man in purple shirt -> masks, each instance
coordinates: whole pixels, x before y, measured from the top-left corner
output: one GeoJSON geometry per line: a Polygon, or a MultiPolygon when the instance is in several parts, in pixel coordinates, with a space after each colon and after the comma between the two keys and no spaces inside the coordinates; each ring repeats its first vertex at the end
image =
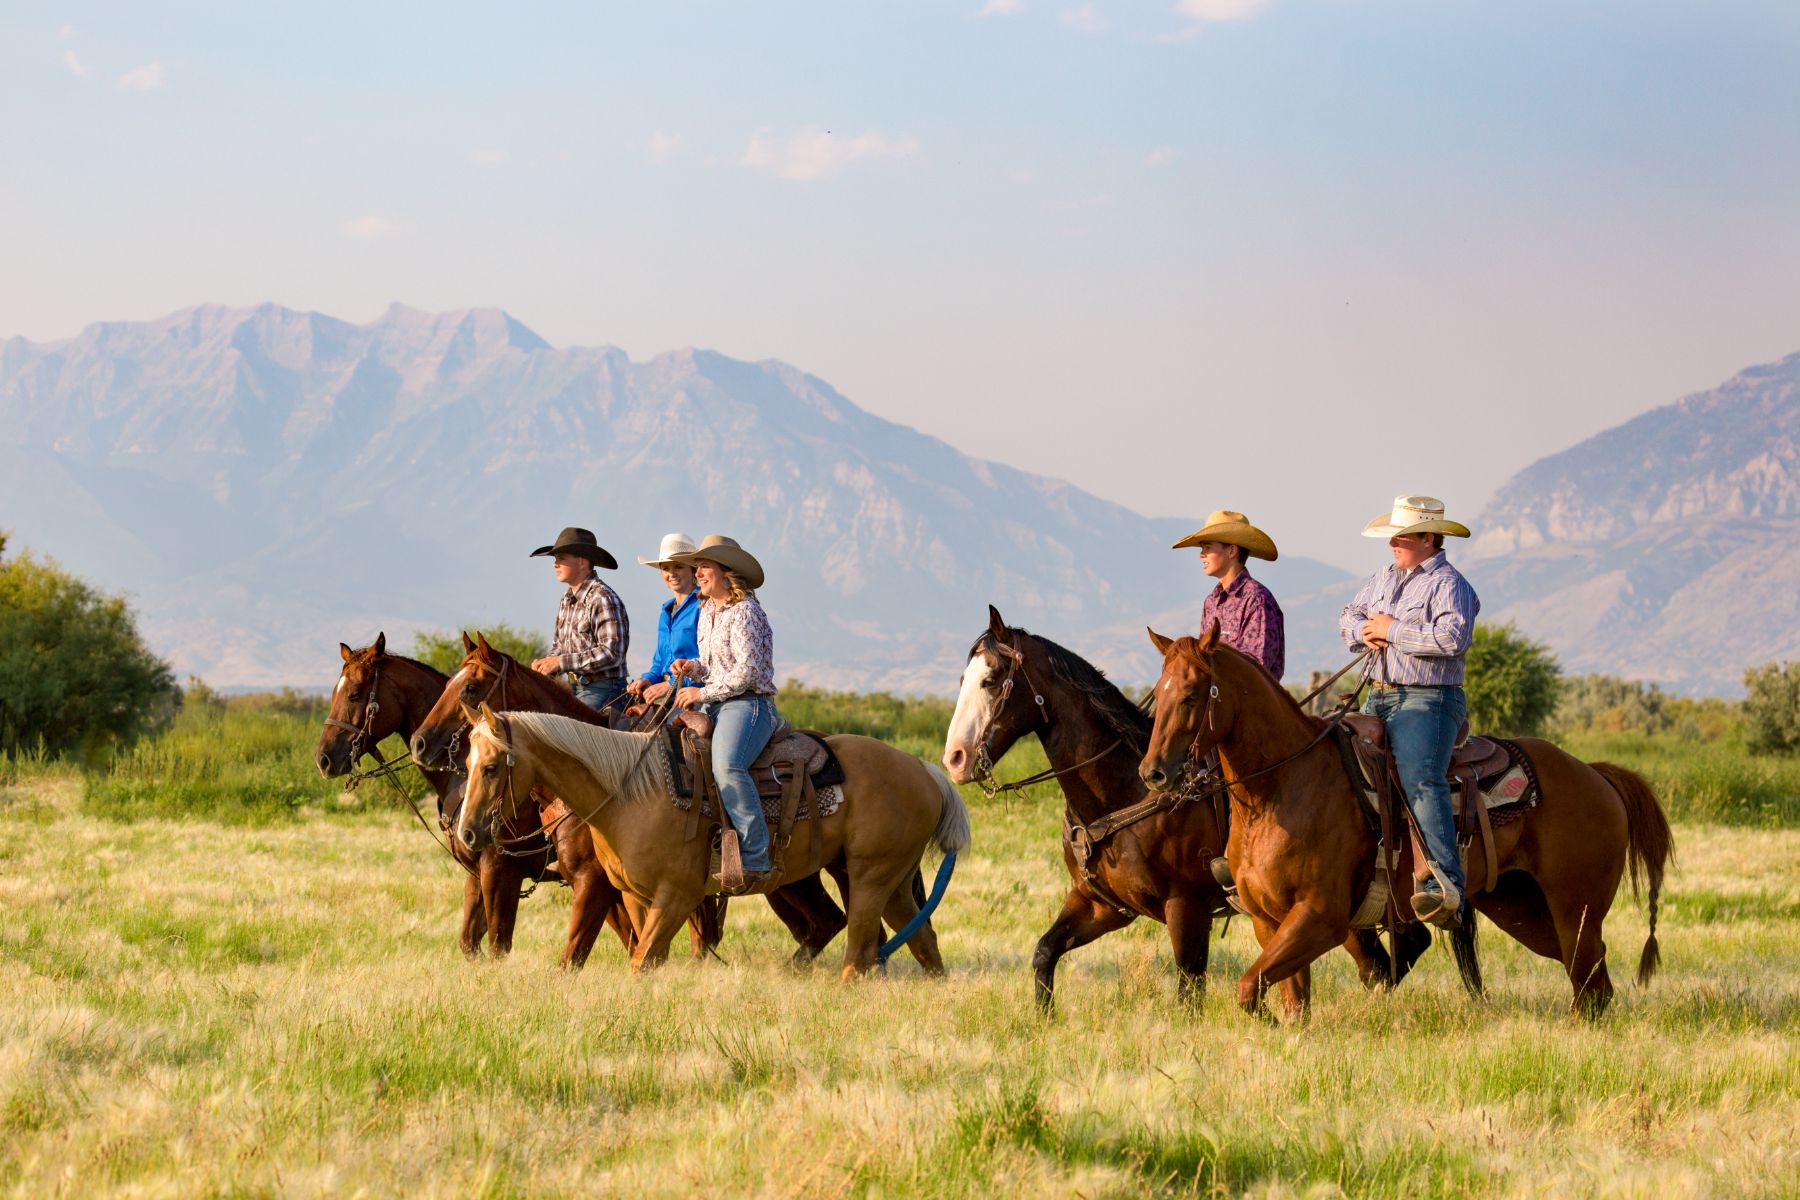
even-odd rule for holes
{"type": "Polygon", "coordinates": [[[1174,548],[1198,547],[1205,573],[1219,582],[1203,602],[1200,629],[1203,634],[1216,619],[1219,623],[1221,641],[1260,663],[1278,682],[1285,668],[1285,633],[1283,612],[1268,589],[1250,576],[1246,565],[1249,556],[1275,561],[1279,553],[1272,539],[1238,512],[1221,510],[1211,513],[1206,526],[1176,543],[1174,548]]]}
{"type": "Polygon", "coordinates": [[[1368,675],[1372,689],[1362,711],[1383,719],[1402,787],[1422,839],[1432,875],[1411,898],[1415,914],[1435,925],[1450,929],[1460,922],[1464,879],[1455,834],[1451,793],[1445,777],[1458,732],[1465,718],[1464,665],[1480,602],[1467,581],[1448,561],[1443,549],[1444,536],[1470,537],[1468,527],[1445,518],[1444,503],[1430,496],[1399,496],[1391,512],[1368,522],[1363,536],[1387,538],[1394,562],[1370,578],[1342,613],[1339,632],[1352,650],[1367,647],[1373,656],[1368,675]]]}

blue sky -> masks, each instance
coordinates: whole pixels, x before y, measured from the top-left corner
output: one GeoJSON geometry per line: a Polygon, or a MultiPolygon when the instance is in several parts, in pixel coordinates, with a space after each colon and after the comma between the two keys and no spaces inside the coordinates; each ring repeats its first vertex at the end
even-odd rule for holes
{"type": "Polygon", "coordinates": [[[68,337],[93,320],[152,317],[199,302],[277,302],[367,321],[396,299],[420,308],[504,307],[555,344],[619,344],[638,359],[685,344],[798,363],[864,406],[983,456],[1059,476],[1148,513],[1245,509],[1288,549],[1355,567],[1370,553],[1356,531],[1398,491],[1436,491],[1465,513],[1531,459],[1800,344],[1800,4],[1728,4],[1207,0],[1084,4],[970,3],[402,5],[14,4],[0,12],[0,336],[68,337]]]}

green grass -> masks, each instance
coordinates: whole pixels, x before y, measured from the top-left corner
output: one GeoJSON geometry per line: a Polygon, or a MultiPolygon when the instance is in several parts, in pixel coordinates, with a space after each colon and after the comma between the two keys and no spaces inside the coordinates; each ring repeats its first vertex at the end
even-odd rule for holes
{"type": "Polygon", "coordinates": [[[1394,995],[1364,994],[1341,953],[1318,964],[1315,1011],[1307,1025],[1249,1020],[1228,999],[1255,950],[1241,920],[1213,946],[1211,990],[1194,1009],[1177,1003],[1164,930],[1144,920],[1064,959],[1055,1020],[1033,1008],[1028,957],[1065,891],[1054,790],[1000,804],[971,796],[975,836],[937,920],[950,978],[928,982],[903,955],[885,978],[839,984],[834,945],[823,968],[797,976],[784,967],[791,943],[762,903],[733,903],[721,963],[679,961],[652,977],[630,978],[609,934],[582,975],[556,972],[569,894],[544,889],[523,905],[514,958],[468,964],[454,949],[460,877],[404,812],[339,809],[316,779],[311,800],[246,819],[243,804],[214,817],[96,819],[75,780],[57,777],[17,789],[0,813],[0,1188],[14,1195],[553,1195],[1214,1196],[1635,1196],[1796,1195],[1800,1177],[1800,833],[1682,824],[1662,919],[1665,970],[1646,991],[1622,983],[1645,935],[1643,911],[1622,894],[1606,924],[1621,994],[1600,1024],[1572,1022],[1560,969],[1484,928],[1489,1003],[1473,1007],[1438,949],[1394,995]]]}
{"type": "Polygon", "coordinates": [[[1800,828],[1800,755],[1752,755],[1743,749],[1740,740],[1702,741],[1670,735],[1588,733],[1568,739],[1563,745],[1584,759],[1612,761],[1646,776],[1672,819],[1762,828],[1800,828]]]}

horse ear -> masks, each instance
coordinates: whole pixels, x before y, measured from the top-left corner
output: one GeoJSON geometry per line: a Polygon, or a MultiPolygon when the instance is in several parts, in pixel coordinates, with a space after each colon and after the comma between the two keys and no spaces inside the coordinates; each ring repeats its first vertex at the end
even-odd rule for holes
{"type": "Polygon", "coordinates": [[[493,650],[483,632],[477,631],[476,637],[478,647],[484,656],[492,656],[493,650]]]}
{"type": "Polygon", "coordinates": [[[482,720],[487,723],[490,729],[497,728],[497,716],[485,700],[481,703],[480,710],[482,720]]]}
{"type": "Polygon", "coordinates": [[[1159,635],[1154,629],[1147,627],[1147,632],[1152,643],[1160,654],[1166,657],[1175,640],[1159,635]]]}
{"type": "Polygon", "coordinates": [[[355,654],[347,644],[340,642],[340,653],[342,658],[346,663],[351,661],[355,654]]]}
{"type": "Polygon", "coordinates": [[[1215,618],[1209,627],[1203,634],[1199,641],[1198,648],[1202,654],[1211,653],[1219,645],[1221,627],[1219,619],[1215,618]]]}
{"type": "Polygon", "coordinates": [[[463,631],[461,635],[465,653],[465,655],[475,650],[476,644],[469,636],[467,632],[463,631]]]}
{"type": "Polygon", "coordinates": [[[1004,643],[1007,638],[1007,628],[1003,619],[996,607],[989,604],[989,616],[990,620],[989,631],[996,640],[1004,643]]]}
{"type": "Polygon", "coordinates": [[[379,632],[374,645],[374,650],[375,656],[379,657],[386,654],[385,632],[379,632]]]}

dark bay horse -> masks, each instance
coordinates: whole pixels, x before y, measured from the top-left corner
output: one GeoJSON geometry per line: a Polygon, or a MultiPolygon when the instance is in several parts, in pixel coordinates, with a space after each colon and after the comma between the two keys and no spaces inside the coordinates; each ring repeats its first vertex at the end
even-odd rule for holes
{"type": "MultiPolygon", "coordinates": [[[[1210,872],[1210,860],[1224,852],[1228,820],[1225,805],[1205,799],[1175,802],[1089,842],[1087,830],[1107,828],[1150,796],[1136,771],[1149,739],[1152,721],[1093,666],[1054,642],[1008,626],[990,605],[990,626],[971,648],[942,761],[951,778],[960,784],[976,780],[1020,739],[1036,732],[1066,801],[1062,851],[1072,882],[1059,915],[1039,940],[1033,957],[1037,999],[1044,1008],[1052,1007],[1056,965],[1063,955],[1143,916],[1166,924],[1177,967],[1178,992],[1184,1000],[1198,998],[1207,966],[1212,920],[1226,908],[1223,891],[1210,872]]],[[[1371,930],[1343,939],[1365,985],[1373,987],[1389,980],[1389,956],[1371,930]]],[[[1400,978],[1430,943],[1430,934],[1419,926],[1400,939],[1400,978]]]]}
{"type": "MultiPolygon", "coordinates": [[[[484,702],[499,711],[552,713],[599,726],[607,719],[581,702],[566,688],[491,646],[481,634],[472,642],[464,635],[466,655],[432,708],[413,733],[409,744],[415,761],[444,767],[467,754],[468,717],[484,702]]],[[[844,927],[844,914],[815,874],[767,894],[768,902],[799,945],[793,958],[796,965],[806,966],[844,927]]],[[[703,905],[694,925],[696,955],[712,947],[719,940],[726,902],[723,897],[711,897],[703,905]]],[[[564,820],[559,828],[559,846],[564,835],[587,843],[584,861],[604,879],[605,872],[589,831],[579,820],[564,820]]],[[[607,886],[613,895],[619,890],[608,879],[607,886]]]]}
{"type": "MultiPolygon", "coordinates": [[[[385,652],[385,633],[370,646],[356,652],[340,643],[344,664],[332,698],[315,759],[326,779],[350,774],[362,754],[375,755],[380,742],[394,733],[409,742],[441,695],[449,678],[425,663],[385,652]]],[[[510,952],[523,880],[544,878],[552,849],[541,835],[542,821],[522,816],[506,831],[517,852],[505,853],[496,845],[476,854],[450,842],[451,851],[466,873],[459,945],[467,956],[478,956],[485,933],[490,956],[503,957],[510,952]]],[[[568,836],[557,836],[555,860],[575,899],[562,958],[564,967],[579,968],[587,959],[601,924],[610,924],[630,954],[633,932],[619,894],[593,860],[592,847],[571,828],[568,836]]],[[[463,778],[444,768],[419,768],[437,794],[440,824],[453,819],[461,802],[463,778]]]]}
{"type": "MultiPolygon", "coordinates": [[[[1158,712],[1139,771],[1153,789],[1169,788],[1197,758],[1215,749],[1231,786],[1232,828],[1226,854],[1263,951],[1239,981],[1237,999],[1246,1012],[1258,1012],[1268,986],[1280,983],[1288,1012],[1300,1014],[1309,1000],[1308,964],[1344,938],[1353,911],[1371,884],[1377,840],[1325,722],[1306,713],[1259,665],[1219,642],[1216,622],[1201,638],[1149,636],[1166,658],[1156,691],[1158,712]]],[[[1546,740],[1518,739],[1536,767],[1542,799],[1513,822],[1492,830],[1498,877],[1489,879],[1483,855],[1469,854],[1468,901],[1531,951],[1561,962],[1573,987],[1573,1011],[1596,1017],[1612,998],[1601,926],[1628,867],[1635,892],[1640,874],[1648,880],[1649,935],[1639,959],[1637,982],[1646,985],[1659,962],[1656,930],[1659,893],[1674,844],[1666,816],[1644,779],[1614,764],[1582,762],[1546,740]]]]}

